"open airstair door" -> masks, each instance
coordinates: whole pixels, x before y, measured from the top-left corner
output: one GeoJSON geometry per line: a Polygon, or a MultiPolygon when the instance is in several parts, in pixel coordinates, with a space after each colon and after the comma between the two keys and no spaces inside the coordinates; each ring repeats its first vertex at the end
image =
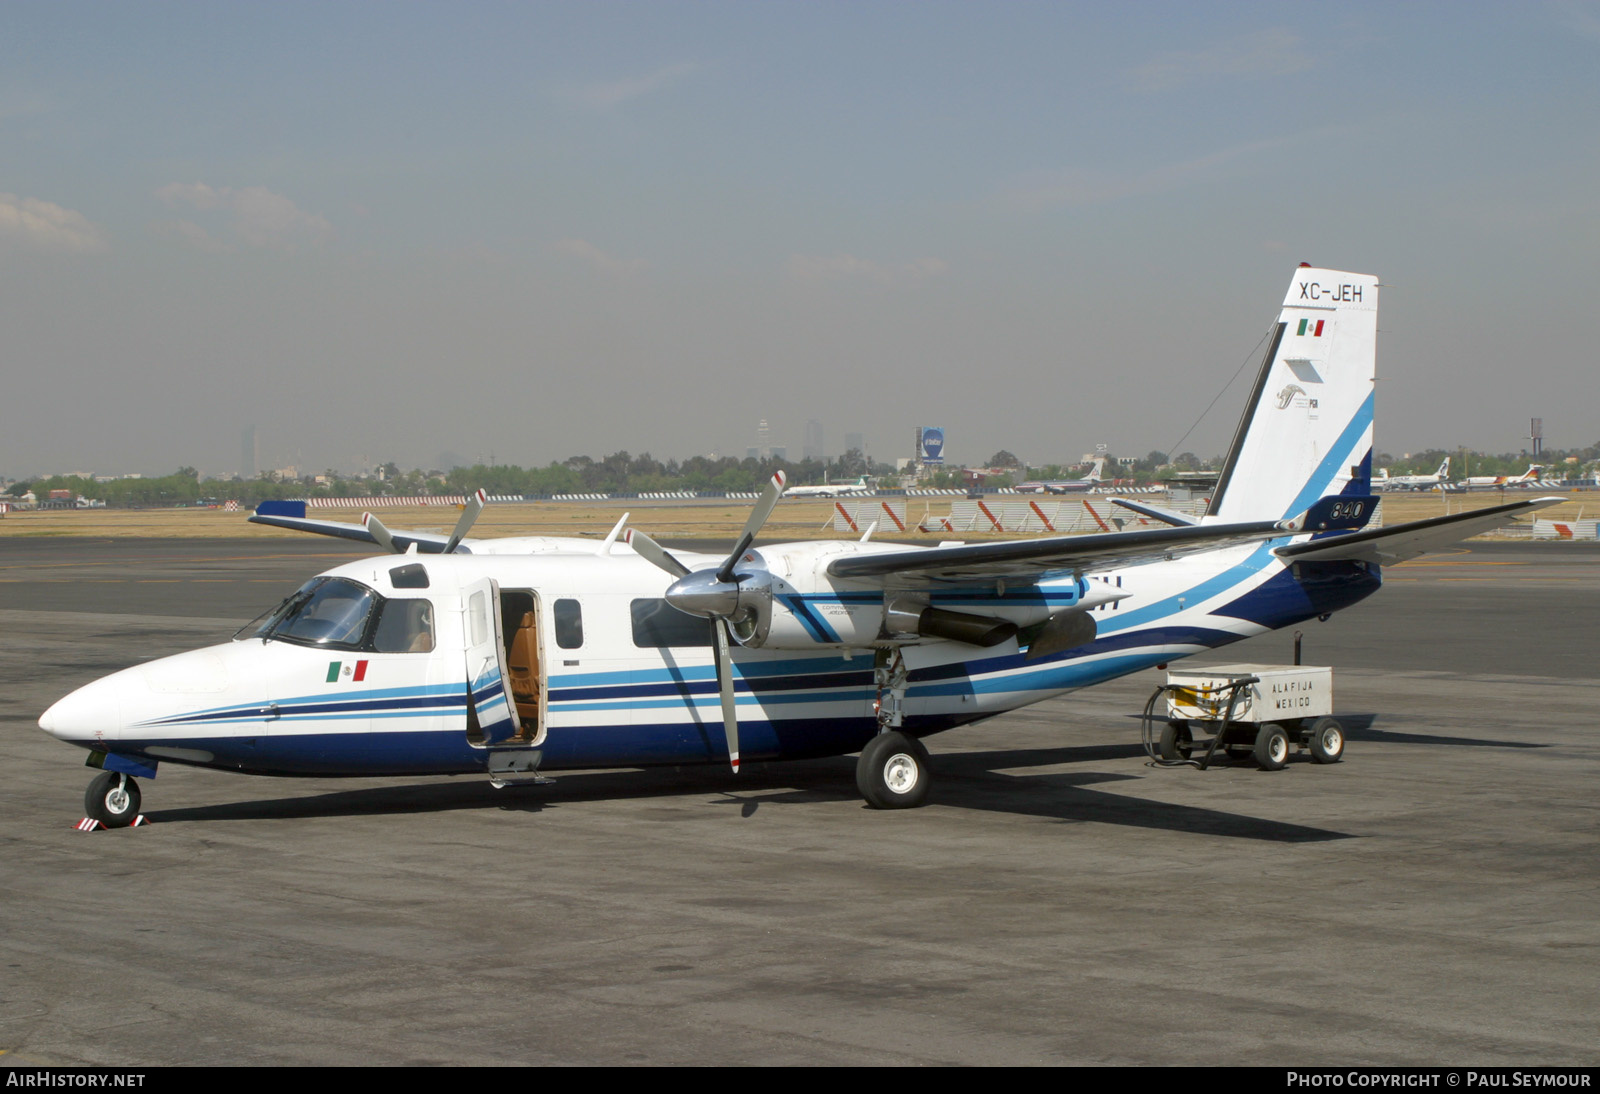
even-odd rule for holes
{"type": "Polygon", "coordinates": [[[490,578],[463,584],[461,591],[464,610],[466,677],[468,691],[467,732],[469,743],[476,747],[496,750],[521,746],[520,729],[508,674],[501,632],[498,585],[490,578]]]}

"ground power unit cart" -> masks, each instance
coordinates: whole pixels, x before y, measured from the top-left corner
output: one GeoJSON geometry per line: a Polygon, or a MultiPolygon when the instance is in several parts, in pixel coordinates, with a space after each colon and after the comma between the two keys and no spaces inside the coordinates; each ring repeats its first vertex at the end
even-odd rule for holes
{"type": "Polygon", "coordinates": [[[1325,667],[1248,664],[1229,664],[1168,671],[1166,683],[1157,688],[1145,706],[1143,721],[1144,745],[1154,761],[1166,765],[1208,766],[1220,751],[1236,762],[1252,760],[1265,771],[1285,768],[1293,749],[1308,750],[1317,764],[1338,763],[1344,749],[1344,731],[1332,714],[1332,668],[1325,667]],[[1156,736],[1155,726],[1161,722],[1156,703],[1165,696],[1165,722],[1156,736]]]}

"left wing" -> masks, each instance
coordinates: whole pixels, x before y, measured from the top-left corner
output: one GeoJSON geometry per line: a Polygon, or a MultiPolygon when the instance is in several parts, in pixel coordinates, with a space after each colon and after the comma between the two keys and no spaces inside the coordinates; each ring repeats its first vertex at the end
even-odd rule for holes
{"type": "MultiPolygon", "coordinates": [[[[248,518],[249,522],[292,529],[375,544],[390,550],[404,551],[415,543],[419,553],[444,553],[451,537],[435,533],[396,531],[389,533],[394,547],[389,547],[364,525],[314,519],[259,511],[248,518]]],[[[454,553],[471,553],[471,549],[466,542],[454,547],[454,553]]]]}

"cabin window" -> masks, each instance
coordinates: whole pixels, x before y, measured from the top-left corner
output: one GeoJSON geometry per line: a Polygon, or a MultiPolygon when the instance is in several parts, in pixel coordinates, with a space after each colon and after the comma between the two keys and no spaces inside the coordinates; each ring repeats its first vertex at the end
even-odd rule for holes
{"type": "Polygon", "coordinates": [[[635,645],[641,648],[684,647],[706,647],[714,644],[709,621],[680,611],[660,598],[642,598],[631,601],[632,632],[635,645]]]}
{"type": "Polygon", "coordinates": [[[557,599],[554,603],[553,617],[557,644],[561,649],[577,649],[583,646],[583,627],[581,605],[576,599],[557,599]]]}
{"type": "Polygon", "coordinates": [[[374,632],[372,647],[376,653],[425,653],[434,650],[433,608],[430,601],[421,599],[390,599],[382,602],[374,632]]]}

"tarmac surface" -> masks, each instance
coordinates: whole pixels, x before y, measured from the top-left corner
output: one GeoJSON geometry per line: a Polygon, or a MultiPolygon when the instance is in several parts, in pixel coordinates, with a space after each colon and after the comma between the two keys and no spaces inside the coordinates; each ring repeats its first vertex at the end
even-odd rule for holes
{"type": "MultiPolygon", "coordinates": [[[[76,685],[135,662],[221,640],[317,571],[364,552],[328,541],[128,541],[23,538],[0,541],[0,726],[10,763],[0,789],[0,1065],[315,1064],[1595,1064],[1600,1058],[1600,905],[1596,621],[1600,616],[1600,548],[1586,544],[1480,545],[1392,569],[1375,598],[1305,632],[1305,662],[1335,666],[1336,708],[1350,739],[1343,763],[1318,767],[1303,755],[1277,774],[1226,763],[1206,771],[1147,767],[1134,717],[1161,675],[1152,671],[931,739],[936,781],[925,809],[872,812],[855,795],[853,757],[786,765],[565,774],[551,787],[496,791],[480,778],[271,780],[169,766],[143,787],[149,827],[80,834],[83,754],[36,729],[38,713],[76,685]]],[[[1184,663],[1289,662],[1292,636],[1279,631],[1184,663]]]]}

